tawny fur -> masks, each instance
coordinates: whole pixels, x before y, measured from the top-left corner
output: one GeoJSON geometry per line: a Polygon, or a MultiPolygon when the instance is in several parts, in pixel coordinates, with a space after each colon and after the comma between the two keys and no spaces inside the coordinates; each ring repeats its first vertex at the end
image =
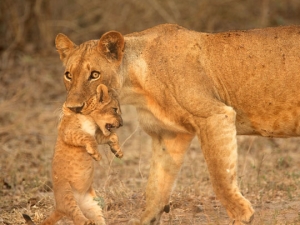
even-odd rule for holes
{"type": "MultiPolygon", "coordinates": [[[[111,132],[106,129],[106,125],[109,124],[116,128],[122,125],[122,119],[119,104],[117,100],[109,95],[107,87],[103,85],[99,85],[97,89],[97,93],[89,99],[83,108],[81,114],[77,114],[63,104],[63,115],[60,122],[58,130],[58,135],[52,165],[52,173],[53,189],[56,203],[56,207],[54,211],[41,225],[53,225],[64,216],[69,217],[73,221],[75,225],[104,225],[105,221],[103,217],[101,207],[95,199],[97,196],[92,186],[94,174],[94,160],[99,161],[101,157],[97,149],[97,144],[108,144],[113,152],[119,157],[123,156],[116,133],[111,132]]],[[[23,215],[28,224],[32,225],[33,223],[28,215],[23,215]]]]}
{"type": "Polygon", "coordinates": [[[241,194],[237,185],[237,146],[236,135],[258,135],[270,137],[288,137],[300,135],[300,62],[300,26],[279,27],[244,31],[233,31],[213,34],[191,31],[176,25],[165,24],[144,31],[123,36],[119,33],[114,31],[106,33],[98,40],[88,41],[78,46],[63,34],[59,34],[56,39],[56,46],[67,73],[72,74],[72,81],[66,77],[65,84],[68,91],[66,105],[71,108],[80,108],[95,92],[97,84],[102,83],[119,91],[121,104],[131,104],[136,107],[142,128],[153,138],[153,150],[150,173],[146,191],[146,208],[139,220],[133,220],[132,224],[154,225],[159,223],[162,212],[167,211],[170,194],[188,148],[192,139],[196,136],[200,139],[202,151],[205,157],[214,191],[236,225],[251,222],[254,211],[249,201],[241,194]],[[91,79],[92,71],[97,71],[102,75],[96,79],[91,79]]]}

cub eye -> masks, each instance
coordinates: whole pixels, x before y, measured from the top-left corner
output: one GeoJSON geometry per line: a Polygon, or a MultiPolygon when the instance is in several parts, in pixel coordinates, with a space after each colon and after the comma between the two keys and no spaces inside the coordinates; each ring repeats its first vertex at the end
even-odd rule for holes
{"type": "Polygon", "coordinates": [[[72,74],[71,76],[70,72],[66,71],[68,72],[65,72],[65,79],[69,81],[73,80],[72,79],[72,74]]]}
{"type": "Polygon", "coordinates": [[[96,71],[92,71],[90,75],[89,80],[95,80],[99,78],[100,76],[100,72],[96,71]]]}
{"type": "Polygon", "coordinates": [[[118,112],[118,108],[113,108],[114,112],[117,113],[118,112]]]}

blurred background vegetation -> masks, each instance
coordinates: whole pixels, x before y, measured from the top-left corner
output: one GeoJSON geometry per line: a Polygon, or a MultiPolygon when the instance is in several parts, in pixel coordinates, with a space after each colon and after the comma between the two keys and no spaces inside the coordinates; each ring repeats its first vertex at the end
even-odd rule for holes
{"type": "Polygon", "coordinates": [[[54,39],[57,33],[62,32],[71,36],[74,41],[78,43],[86,40],[99,38],[103,33],[109,30],[117,30],[124,34],[145,29],[163,23],[176,23],[190,29],[206,32],[214,32],[223,31],[231,29],[241,29],[256,28],[300,23],[300,0],[294,0],[183,0],[72,0],[0,0],[0,49],[1,53],[5,53],[6,60],[13,53],[24,52],[30,54],[36,53],[47,54],[54,51],[54,39]]]}

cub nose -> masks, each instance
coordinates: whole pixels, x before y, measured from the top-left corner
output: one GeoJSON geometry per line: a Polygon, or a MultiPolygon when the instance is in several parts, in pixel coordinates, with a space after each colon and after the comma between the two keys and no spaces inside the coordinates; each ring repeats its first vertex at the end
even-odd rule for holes
{"type": "Polygon", "coordinates": [[[80,113],[82,110],[85,104],[84,103],[80,106],[74,106],[76,107],[71,106],[73,107],[68,107],[69,109],[76,113],[80,113]]]}

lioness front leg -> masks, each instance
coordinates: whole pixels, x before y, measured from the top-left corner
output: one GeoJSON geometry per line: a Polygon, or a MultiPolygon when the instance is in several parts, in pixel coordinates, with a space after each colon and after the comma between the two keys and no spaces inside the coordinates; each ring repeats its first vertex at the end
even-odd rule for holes
{"type": "Polygon", "coordinates": [[[148,180],[146,191],[146,208],[142,216],[140,221],[133,220],[128,224],[132,224],[153,225],[160,224],[160,218],[163,212],[169,212],[170,208],[169,204],[169,200],[172,189],[178,173],[182,165],[185,153],[189,146],[194,135],[184,134],[167,133],[161,136],[156,136],[152,135],[152,157],[151,161],[150,174],[148,180]]]}
{"type": "Polygon", "coordinates": [[[253,217],[254,211],[249,201],[242,196],[237,185],[237,177],[236,173],[237,169],[237,146],[236,133],[235,120],[236,112],[230,107],[224,106],[224,113],[213,115],[206,119],[202,119],[199,125],[200,129],[200,134],[198,134],[201,140],[201,146],[207,165],[214,191],[217,197],[226,209],[230,217],[235,221],[234,224],[250,223],[253,217]]]}

